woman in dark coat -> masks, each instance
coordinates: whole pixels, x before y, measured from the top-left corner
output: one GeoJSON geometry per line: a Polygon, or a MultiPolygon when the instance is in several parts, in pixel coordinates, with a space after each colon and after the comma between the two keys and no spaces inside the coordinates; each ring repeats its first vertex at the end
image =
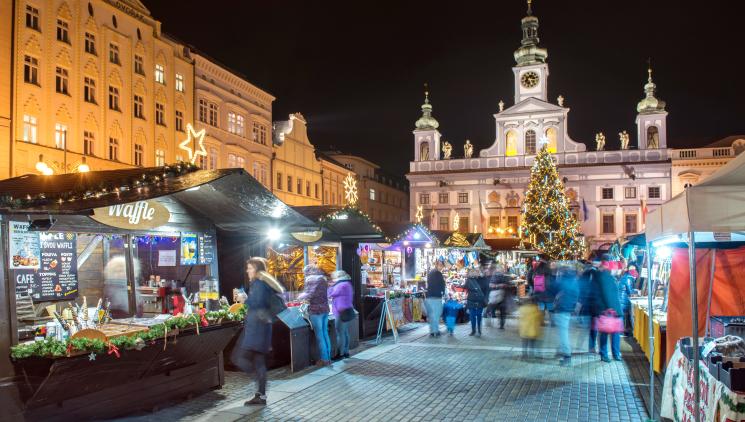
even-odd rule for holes
{"type": "Polygon", "coordinates": [[[482,276],[478,268],[469,269],[468,271],[466,282],[464,286],[467,290],[467,308],[470,318],[472,332],[468,335],[481,337],[482,319],[482,314],[486,301],[486,294],[483,290],[480,285],[482,281],[482,276]]]}
{"type": "Polygon", "coordinates": [[[261,258],[252,258],[247,261],[246,270],[249,280],[249,292],[245,302],[247,309],[243,331],[236,344],[233,354],[233,362],[246,373],[256,373],[258,391],[252,399],[243,404],[248,405],[265,405],[267,377],[266,356],[271,349],[272,335],[272,316],[269,311],[271,296],[285,292],[282,285],[267,272],[265,261],[261,258]]]}

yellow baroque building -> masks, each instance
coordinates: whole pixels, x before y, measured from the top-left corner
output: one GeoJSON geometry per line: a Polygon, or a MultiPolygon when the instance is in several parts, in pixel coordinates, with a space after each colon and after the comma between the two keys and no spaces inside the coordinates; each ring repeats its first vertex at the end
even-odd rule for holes
{"type": "Polygon", "coordinates": [[[289,114],[289,120],[274,122],[274,158],[272,162],[273,183],[272,190],[277,197],[287,204],[294,206],[322,205],[322,190],[321,162],[317,159],[315,149],[308,137],[306,119],[299,113],[289,114]]]}
{"type": "MultiPolygon", "coordinates": [[[[10,135],[0,140],[5,154],[0,154],[0,177],[11,177],[29,173],[38,173],[40,164],[56,174],[78,171],[84,162],[92,170],[160,165],[186,157],[178,145],[186,136],[186,124],[193,122],[193,61],[189,56],[189,49],[161,32],[161,25],[138,0],[28,0],[14,2],[2,1],[2,17],[13,16],[12,26],[0,25],[0,49],[5,48],[9,34],[13,41],[12,54],[1,58],[10,57],[10,135]]],[[[0,128],[5,114],[4,104],[0,109],[0,128]]],[[[4,83],[0,85],[4,99],[6,94],[4,83]]],[[[2,82],[6,83],[4,66],[2,82]]]]}

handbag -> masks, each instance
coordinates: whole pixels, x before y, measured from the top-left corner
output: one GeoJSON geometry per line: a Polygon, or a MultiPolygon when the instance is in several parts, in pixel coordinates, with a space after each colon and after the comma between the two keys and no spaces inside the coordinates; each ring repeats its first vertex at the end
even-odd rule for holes
{"type": "Polygon", "coordinates": [[[504,298],[504,290],[501,288],[497,288],[492,290],[489,292],[489,305],[497,305],[503,302],[504,298]]]}
{"type": "Polygon", "coordinates": [[[341,311],[340,316],[340,320],[343,322],[347,322],[352,321],[355,317],[356,315],[353,307],[351,307],[341,311]]]}
{"type": "Polygon", "coordinates": [[[604,312],[598,317],[595,320],[595,330],[602,333],[612,334],[617,333],[623,332],[624,330],[623,320],[619,317],[613,309],[609,309],[604,312]]]}

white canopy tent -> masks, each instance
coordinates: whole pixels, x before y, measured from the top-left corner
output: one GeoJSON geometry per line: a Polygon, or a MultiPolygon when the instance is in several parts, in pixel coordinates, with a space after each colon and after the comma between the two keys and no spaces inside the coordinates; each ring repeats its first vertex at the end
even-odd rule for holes
{"type": "MultiPolygon", "coordinates": [[[[698,305],[696,277],[695,246],[697,241],[735,240],[735,237],[741,238],[745,227],[745,154],[741,154],[716,172],[710,178],[695,186],[690,186],[683,192],[648,214],[646,221],[646,230],[648,273],[651,281],[651,250],[650,245],[671,242],[688,242],[692,322],[692,343],[694,354],[694,359],[698,361],[698,305]]],[[[700,382],[699,365],[694,365],[694,415],[697,422],[700,418],[700,382]]],[[[651,337],[650,370],[650,390],[652,417],[654,409],[653,371],[654,339],[651,337]]],[[[650,317],[652,314],[652,286],[648,290],[648,302],[650,317]]],[[[650,335],[654,336],[651,316],[649,322],[650,335]]],[[[715,263],[712,259],[712,270],[715,263]]]]}

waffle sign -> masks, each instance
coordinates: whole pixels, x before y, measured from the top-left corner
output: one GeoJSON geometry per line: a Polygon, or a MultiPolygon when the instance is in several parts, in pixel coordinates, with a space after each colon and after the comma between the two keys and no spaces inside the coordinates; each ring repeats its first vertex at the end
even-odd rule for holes
{"type": "Polygon", "coordinates": [[[133,230],[150,229],[156,228],[168,223],[170,217],[170,213],[167,208],[155,201],[148,200],[124,204],[119,204],[95,209],[91,218],[103,224],[117,228],[133,230]]]}

